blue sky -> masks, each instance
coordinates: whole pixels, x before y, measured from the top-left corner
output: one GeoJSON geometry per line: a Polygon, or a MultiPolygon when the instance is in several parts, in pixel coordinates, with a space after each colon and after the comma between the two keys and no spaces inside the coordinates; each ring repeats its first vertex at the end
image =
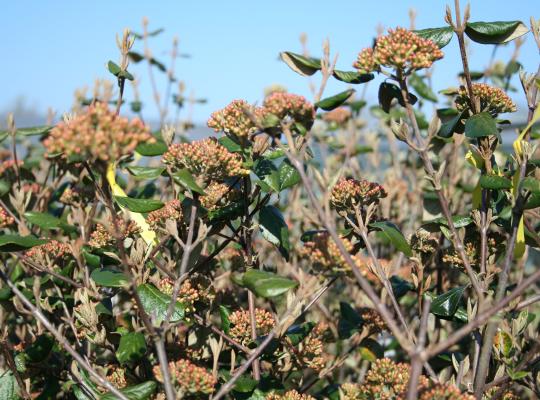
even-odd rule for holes
{"type": "MultiPolygon", "coordinates": [[[[166,55],[174,35],[180,38],[180,51],[191,54],[191,58],[178,60],[177,74],[197,96],[207,98],[208,104],[197,107],[194,112],[195,122],[204,122],[213,110],[223,107],[232,99],[243,98],[251,102],[260,101],[264,87],[277,83],[284,85],[292,92],[310,96],[306,79],[289,70],[277,57],[281,50],[300,51],[299,34],[307,33],[312,54],[318,56],[323,39],[329,37],[333,52],[339,52],[338,68],[350,70],[357,53],[364,47],[369,46],[378,24],[388,27],[409,26],[408,9],[412,7],[417,11],[417,28],[442,26],[446,1],[424,0],[335,1],[331,2],[295,0],[253,1],[93,1],[14,1],[4,4],[0,27],[2,63],[0,110],[5,110],[19,96],[24,96],[28,103],[44,113],[50,105],[60,115],[70,109],[74,88],[91,85],[96,78],[109,76],[104,64],[110,59],[117,61],[118,57],[114,36],[126,26],[139,32],[142,16],[150,18],[150,29],[164,27],[166,32],[151,41],[156,58],[168,60],[166,55]]],[[[512,20],[519,19],[527,23],[531,13],[538,10],[537,0],[502,1],[496,0],[472,0],[472,21],[512,20]]],[[[446,58],[436,64],[434,82],[436,91],[456,84],[456,71],[460,69],[456,41],[445,48],[446,58]]],[[[471,51],[472,70],[487,66],[492,47],[473,44],[471,51]]],[[[524,45],[520,59],[528,71],[536,71],[538,56],[531,36],[524,45]]],[[[151,103],[151,91],[146,69],[139,65],[130,69],[141,78],[142,97],[151,103]]],[[[342,82],[332,82],[327,89],[327,96],[347,88],[342,82]]],[[[157,115],[154,106],[149,103],[144,110],[146,118],[157,115]]],[[[512,52],[512,45],[499,50],[498,55],[503,58],[512,52]]],[[[376,85],[370,85],[367,97],[375,99],[376,85]]],[[[519,94],[513,94],[517,102],[523,102],[519,94]]]]}

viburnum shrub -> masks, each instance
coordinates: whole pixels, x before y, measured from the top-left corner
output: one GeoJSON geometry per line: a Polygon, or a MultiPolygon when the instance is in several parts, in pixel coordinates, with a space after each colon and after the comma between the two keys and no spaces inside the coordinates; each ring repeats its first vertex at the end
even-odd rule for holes
{"type": "Polygon", "coordinates": [[[118,41],[121,62],[107,64],[117,86],[101,79],[90,96],[83,90],[76,91],[76,105],[54,126],[18,128],[11,116],[0,136],[0,399],[225,399],[252,400],[531,399],[540,397],[539,287],[540,205],[539,119],[540,72],[525,71],[519,61],[524,37],[540,46],[540,25],[532,18],[530,30],[521,21],[471,22],[468,6],[462,15],[457,0],[454,14],[447,8],[446,26],[416,30],[396,27],[373,38],[356,38],[358,53],[333,57],[326,41],[320,58],[309,57],[304,36],[304,53],[282,52],[281,59],[300,76],[321,76],[319,88],[311,81],[312,96],[304,97],[274,86],[255,104],[234,98],[207,119],[211,137],[191,140],[192,121],[181,118],[184,106],[205,101],[184,96],[185,84],[177,81],[174,68],[178,42],[174,40],[170,68],[154,57],[148,42],[161,31],[151,31],[145,18],[141,35],[126,31],[118,41]],[[152,86],[160,119],[157,131],[145,123],[138,85],[129,69],[134,64],[148,64],[150,74],[166,72],[165,98],[152,86]],[[432,67],[445,62],[443,49],[455,36],[462,63],[454,66],[456,84],[437,93],[431,85],[432,67]],[[484,71],[470,71],[471,46],[496,45],[484,71]],[[378,104],[368,105],[364,97],[355,95],[354,85],[378,85],[378,104]],[[504,44],[516,47],[510,60],[498,61],[495,49],[504,44]],[[326,95],[327,82],[336,79],[345,89],[336,95],[326,95]],[[351,65],[350,71],[337,69],[337,62],[351,65]]]}

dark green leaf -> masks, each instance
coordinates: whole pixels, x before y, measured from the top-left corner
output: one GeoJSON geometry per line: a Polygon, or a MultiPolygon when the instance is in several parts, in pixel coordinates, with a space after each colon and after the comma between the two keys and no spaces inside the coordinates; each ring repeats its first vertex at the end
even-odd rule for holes
{"type": "Polygon", "coordinates": [[[266,191],[274,191],[279,193],[281,187],[280,182],[280,174],[277,168],[273,162],[265,158],[261,158],[255,163],[253,171],[261,180],[267,187],[266,188],[261,186],[262,189],[266,191]]]}
{"type": "Polygon", "coordinates": [[[27,136],[41,136],[49,132],[54,128],[51,126],[38,126],[34,127],[18,128],[16,131],[16,135],[27,136]]]}
{"type": "Polygon", "coordinates": [[[533,177],[527,177],[523,179],[522,184],[522,188],[527,190],[533,194],[535,195],[539,195],[540,193],[540,181],[537,179],[533,177]]]}
{"type": "Polygon", "coordinates": [[[432,302],[430,312],[438,316],[445,318],[449,318],[453,317],[457,310],[460,304],[465,288],[466,287],[456,287],[447,292],[435,297],[432,302]]]}
{"type": "Polygon", "coordinates": [[[262,208],[259,213],[259,222],[262,234],[263,237],[271,243],[278,247],[279,250],[285,259],[288,259],[290,248],[288,227],[280,211],[275,207],[270,205],[262,208]]]}
{"type": "MultiPolygon", "coordinates": [[[[168,307],[172,300],[171,296],[165,294],[161,292],[154,286],[150,284],[143,284],[137,287],[137,293],[139,294],[144,310],[149,314],[155,316],[156,322],[158,324],[165,319],[168,307]]],[[[177,302],[174,308],[170,322],[176,322],[181,320],[184,318],[185,308],[180,302],[177,302]]]]}
{"type": "Polygon", "coordinates": [[[52,337],[47,334],[42,334],[25,350],[26,360],[31,363],[39,363],[46,360],[54,346],[55,342],[52,337]]]}
{"type": "Polygon", "coordinates": [[[230,319],[229,321],[230,310],[226,307],[223,305],[219,305],[219,310],[221,321],[221,329],[227,334],[229,333],[230,329],[230,319]]]}
{"type": "Polygon", "coordinates": [[[121,272],[113,270],[103,269],[96,269],[92,271],[90,276],[98,286],[111,287],[123,287],[127,285],[129,281],[125,274],[121,272]]]}
{"type": "Polygon", "coordinates": [[[300,180],[300,175],[295,167],[293,167],[288,159],[283,160],[278,169],[280,186],[280,191],[293,186],[297,184],[300,180]]]}
{"type": "MultiPolygon", "coordinates": [[[[387,82],[383,82],[379,87],[378,97],[381,108],[388,114],[392,105],[392,101],[396,98],[400,105],[405,106],[405,102],[400,89],[397,85],[387,82]]],[[[409,93],[409,104],[416,104],[417,98],[413,94],[409,93]]]]}
{"type": "Polygon", "coordinates": [[[115,354],[118,360],[121,364],[125,364],[131,362],[137,361],[142,358],[145,354],[147,350],[145,339],[144,335],[141,333],[132,332],[125,334],[121,337],[118,348],[115,354]]]}
{"type": "Polygon", "coordinates": [[[411,283],[396,275],[395,275],[390,278],[391,285],[395,296],[398,299],[405,295],[408,291],[410,291],[414,290],[414,285],[411,283]]]}
{"type": "Polygon", "coordinates": [[[302,234],[301,239],[302,242],[307,242],[312,241],[314,236],[321,233],[325,233],[328,231],[324,230],[309,230],[311,231],[307,231],[302,234]]]}
{"type": "Polygon", "coordinates": [[[140,213],[146,213],[157,210],[163,207],[165,205],[161,201],[152,199],[141,199],[126,197],[115,196],[115,199],[119,205],[128,209],[133,212],[140,213]]]}
{"type": "Polygon", "coordinates": [[[168,150],[167,145],[163,141],[158,139],[155,143],[143,143],[139,144],[136,148],[136,152],[144,156],[159,156],[164,154],[168,150]]]}
{"type": "Polygon", "coordinates": [[[492,135],[500,136],[498,132],[496,122],[490,114],[486,112],[482,112],[472,116],[468,118],[465,124],[465,135],[470,138],[475,138],[484,137],[492,135]]]}
{"type": "Polygon", "coordinates": [[[246,375],[241,375],[237,380],[235,384],[233,389],[235,392],[244,393],[251,393],[257,387],[258,383],[258,381],[246,375]]]}
{"type": "Polygon", "coordinates": [[[290,52],[281,52],[280,57],[292,70],[303,76],[308,76],[312,75],[321,69],[321,64],[319,59],[313,58],[308,58],[298,54],[290,52]]]}
{"type": "Polygon", "coordinates": [[[121,71],[121,68],[117,64],[112,61],[109,61],[107,65],[109,72],[115,76],[118,76],[121,71]]]}
{"type": "Polygon", "coordinates": [[[496,175],[482,175],[480,178],[480,186],[485,189],[491,189],[496,190],[505,189],[509,189],[513,186],[511,180],[505,177],[496,175]]]}
{"type": "Polygon", "coordinates": [[[340,302],[340,316],[338,324],[338,332],[340,339],[346,339],[352,336],[354,333],[359,331],[363,323],[363,321],[359,314],[348,303],[344,302],[340,302]]]}
{"type": "Polygon", "coordinates": [[[278,296],[297,286],[297,282],[287,278],[285,278],[270,272],[254,269],[250,269],[243,275],[242,284],[260,297],[268,298],[278,296]]]}
{"type": "Polygon", "coordinates": [[[530,30],[520,21],[496,21],[494,22],[473,22],[467,23],[465,32],[470,39],[478,43],[487,44],[500,44],[508,42],[517,38],[527,33],[530,30]]]}
{"type": "Polygon", "coordinates": [[[413,31],[418,35],[426,39],[432,40],[439,48],[445,47],[451,40],[454,33],[452,27],[442,27],[440,28],[429,28],[413,31]]]}
{"type": "Polygon", "coordinates": [[[182,170],[176,171],[173,175],[175,181],[187,189],[205,196],[204,190],[197,184],[195,179],[189,170],[185,169],[180,169],[182,170]]]}
{"type": "Polygon", "coordinates": [[[305,323],[291,326],[286,332],[285,334],[291,342],[293,346],[297,346],[301,342],[308,336],[315,326],[316,324],[312,322],[307,322],[305,323]]]}
{"type": "Polygon", "coordinates": [[[218,141],[221,145],[225,147],[229,152],[234,152],[232,153],[241,152],[242,150],[242,146],[227,136],[224,136],[220,138],[219,137],[218,141]]]}
{"type": "Polygon", "coordinates": [[[346,71],[334,70],[333,73],[334,78],[341,81],[352,84],[358,84],[365,83],[373,79],[374,79],[374,75],[370,73],[365,74],[361,74],[355,71],[346,71]]]}
{"type": "MultiPolygon", "coordinates": [[[[148,381],[143,383],[125,388],[120,390],[129,400],[149,400],[155,391],[157,387],[157,383],[153,381],[148,381]]],[[[117,398],[114,394],[108,393],[102,396],[101,395],[101,400],[116,400],[117,398]]]]}
{"type": "Polygon", "coordinates": [[[463,133],[464,129],[464,125],[462,121],[463,113],[458,113],[458,114],[446,121],[441,124],[441,127],[437,135],[444,138],[449,138],[455,133],[463,133]]]}
{"type": "Polygon", "coordinates": [[[398,250],[402,252],[409,257],[412,256],[412,251],[407,241],[399,229],[393,223],[386,221],[380,221],[369,224],[371,228],[372,227],[381,230],[388,239],[398,250]]]}
{"type": "Polygon", "coordinates": [[[416,74],[412,74],[409,78],[409,82],[415,90],[418,95],[427,100],[434,102],[438,101],[437,97],[430,87],[426,84],[423,78],[416,74]]]}
{"type": "Polygon", "coordinates": [[[338,107],[344,103],[356,91],[353,89],[349,89],[345,91],[333,96],[324,99],[319,101],[320,102],[315,103],[315,106],[322,109],[326,111],[330,111],[338,107]]]}
{"type": "Polygon", "coordinates": [[[0,252],[12,252],[24,250],[40,245],[44,244],[48,242],[48,240],[39,239],[31,235],[27,236],[21,236],[14,234],[9,234],[5,235],[0,235],[0,252]]]}
{"type": "Polygon", "coordinates": [[[76,229],[74,226],[68,224],[59,218],[55,217],[51,214],[38,212],[34,211],[29,211],[24,214],[27,221],[41,228],[50,230],[51,229],[63,229],[67,231],[72,231],[76,229]]]}
{"type": "Polygon", "coordinates": [[[19,388],[18,390],[18,385],[16,379],[11,371],[0,372],[0,400],[18,400],[22,398],[18,395],[19,388]]]}
{"type": "Polygon", "coordinates": [[[165,171],[165,167],[152,167],[134,166],[130,166],[126,168],[132,176],[137,180],[144,180],[155,179],[159,177],[165,171]]]}

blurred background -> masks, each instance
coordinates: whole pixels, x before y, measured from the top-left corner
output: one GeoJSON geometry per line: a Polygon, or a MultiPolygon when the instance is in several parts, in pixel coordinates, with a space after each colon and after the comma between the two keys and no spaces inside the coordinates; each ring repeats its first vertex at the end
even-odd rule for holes
{"type": "MultiPolygon", "coordinates": [[[[0,26],[2,62],[0,80],[0,129],[5,128],[5,114],[14,111],[18,127],[44,123],[50,109],[57,119],[72,107],[75,89],[88,87],[90,92],[96,78],[114,79],[105,66],[110,59],[119,64],[119,56],[115,36],[127,27],[136,32],[142,32],[141,20],[146,16],[149,20],[149,32],[163,27],[163,33],[148,39],[154,58],[169,66],[173,38],[178,37],[180,56],[176,59],[175,74],[179,80],[185,82],[184,96],[200,99],[207,99],[206,103],[184,108],[181,113],[189,114],[196,125],[204,125],[211,112],[223,107],[233,99],[242,98],[250,102],[261,102],[265,87],[275,84],[283,85],[290,91],[311,98],[309,80],[293,72],[278,59],[279,52],[286,50],[301,53],[300,34],[307,34],[307,45],[312,56],[320,56],[323,41],[328,37],[332,54],[339,53],[338,69],[351,70],[357,54],[362,48],[370,46],[379,29],[398,26],[411,27],[410,9],[415,11],[414,25],[416,29],[444,26],[445,1],[397,0],[320,2],[299,0],[249,1],[90,1],[84,2],[60,0],[47,2],[41,1],[8,2],[3,5],[2,22],[0,26]]],[[[472,0],[470,21],[522,20],[528,26],[531,14],[538,11],[538,0],[472,0]]],[[[445,58],[434,65],[432,82],[435,91],[458,85],[457,74],[461,69],[456,38],[444,49],[445,58]]],[[[152,97],[152,87],[146,63],[142,62],[130,66],[129,70],[139,81],[140,98],[144,101],[143,115],[148,122],[160,119],[152,97]]],[[[490,64],[494,47],[471,43],[469,49],[472,70],[483,70],[490,64]]],[[[535,71],[539,60],[532,37],[528,37],[521,49],[518,59],[529,73],[535,71]]],[[[379,77],[365,88],[357,85],[358,96],[364,95],[368,101],[376,102],[379,77]]],[[[494,59],[508,60],[514,51],[514,44],[497,47],[494,59]]],[[[346,84],[332,79],[326,91],[327,96],[346,89],[346,84]]],[[[165,92],[166,76],[153,68],[158,91],[165,92]]],[[[523,112],[524,99],[520,91],[510,93],[523,112]]],[[[133,100],[132,86],[126,85],[127,101],[133,100]]],[[[143,44],[137,40],[133,50],[143,53],[143,44]]],[[[171,95],[178,93],[176,82],[171,89],[171,95]]],[[[516,78],[511,84],[517,88],[519,84],[516,78]]]]}

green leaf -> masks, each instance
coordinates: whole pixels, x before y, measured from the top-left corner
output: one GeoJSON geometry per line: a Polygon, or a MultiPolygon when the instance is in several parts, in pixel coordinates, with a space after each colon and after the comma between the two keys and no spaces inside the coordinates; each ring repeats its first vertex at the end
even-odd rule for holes
{"type": "Polygon", "coordinates": [[[167,146],[163,140],[157,139],[155,143],[143,143],[139,144],[136,148],[136,152],[143,156],[159,156],[164,154],[168,150],[167,146]]]}
{"type": "Polygon", "coordinates": [[[278,247],[279,251],[287,261],[288,259],[290,248],[288,227],[280,211],[274,206],[269,205],[262,208],[259,213],[259,222],[262,234],[263,237],[271,243],[278,247]]]}
{"type": "Polygon", "coordinates": [[[402,252],[409,257],[412,256],[412,251],[407,241],[397,226],[390,222],[386,221],[380,221],[369,224],[371,228],[372,227],[381,230],[387,238],[398,250],[402,252]]]}
{"type": "Polygon", "coordinates": [[[228,151],[234,153],[241,152],[242,150],[242,146],[227,136],[224,136],[220,138],[219,137],[218,141],[221,145],[225,147],[228,151]]]}
{"type": "Polygon", "coordinates": [[[279,179],[279,187],[280,191],[293,186],[297,184],[300,180],[300,175],[295,167],[293,167],[288,159],[283,160],[278,169],[279,179]]]}
{"type": "Polygon", "coordinates": [[[286,332],[285,334],[291,342],[293,346],[297,346],[301,342],[307,337],[316,325],[314,322],[307,322],[305,323],[291,326],[286,332]]]}
{"type": "Polygon", "coordinates": [[[281,52],[280,57],[292,70],[303,76],[308,76],[312,75],[321,69],[321,64],[319,59],[313,58],[308,58],[298,54],[290,52],[281,52]]]}
{"type": "MultiPolygon", "coordinates": [[[[400,105],[405,106],[405,102],[400,89],[397,85],[386,82],[382,82],[379,87],[378,97],[379,103],[382,109],[389,114],[393,99],[397,99],[400,105]]],[[[413,94],[409,93],[409,104],[416,104],[417,98],[413,94]]]]}
{"type": "MultiPolygon", "coordinates": [[[[165,319],[168,307],[172,300],[171,296],[165,294],[161,292],[154,286],[150,284],[143,284],[137,287],[137,292],[141,300],[144,310],[151,315],[155,315],[156,323],[158,324],[165,319]]],[[[171,317],[171,322],[176,322],[182,320],[185,314],[185,309],[184,305],[177,301],[171,317]]]]}
{"type": "Polygon", "coordinates": [[[55,343],[52,337],[47,334],[42,334],[36,339],[32,345],[27,348],[24,353],[26,356],[26,360],[32,363],[39,363],[45,361],[48,357],[55,343]]]}
{"type": "Polygon", "coordinates": [[[204,190],[197,184],[195,179],[189,170],[185,169],[180,170],[175,172],[173,176],[176,182],[187,189],[205,196],[204,190]]]}
{"type": "Polygon", "coordinates": [[[11,186],[9,182],[3,179],[0,179],[0,197],[1,197],[10,192],[11,188],[11,186]]]}
{"type": "MultiPolygon", "coordinates": [[[[473,222],[472,218],[468,216],[461,216],[457,215],[452,217],[452,221],[456,229],[457,228],[461,228],[465,227],[469,225],[473,222]]],[[[435,223],[435,224],[440,225],[448,226],[448,222],[446,218],[444,217],[440,217],[426,223],[428,224],[435,223]]]]}
{"type": "Polygon", "coordinates": [[[227,307],[223,305],[219,305],[219,310],[221,322],[221,329],[227,334],[229,333],[230,329],[230,321],[229,317],[230,315],[230,311],[227,307]]]}
{"type": "Polygon", "coordinates": [[[254,269],[250,269],[243,275],[242,282],[244,286],[260,297],[267,298],[278,296],[297,286],[297,282],[270,272],[254,269]]]}
{"type": "Polygon", "coordinates": [[[478,43],[485,44],[500,44],[509,42],[529,32],[529,29],[520,21],[497,21],[495,22],[475,22],[467,23],[466,26],[465,32],[470,39],[478,43]]]}
{"type": "Polygon", "coordinates": [[[48,240],[39,239],[35,237],[30,235],[26,236],[21,236],[14,234],[7,234],[5,235],[0,235],[0,252],[13,252],[25,250],[36,246],[44,244],[48,242],[48,240]]]}
{"type": "Polygon", "coordinates": [[[409,82],[415,90],[418,95],[427,100],[434,102],[438,101],[437,97],[430,87],[425,83],[424,79],[417,74],[412,74],[409,78],[409,82]]]}
{"type": "Polygon", "coordinates": [[[454,33],[452,27],[443,27],[439,28],[428,28],[420,30],[415,30],[414,33],[421,37],[431,40],[440,48],[445,47],[451,40],[454,33]]]}
{"type": "Polygon", "coordinates": [[[140,199],[127,197],[115,196],[115,199],[119,205],[128,209],[133,212],[140,213],[146,213],[157,210],[163,207],[165,205],[161,201],[152,199],[140,199]]]}
{"type": "Polygon", "coordinates": [[[522,184],[522,188],[527,190],[530,192],[534,195],[539,195],[540,193],[540,181],[537,179],[533,177],[527,177],[525,178],[524,178],[521,184],[522,184]]]}
{"type": "Polygon", "coordinates": [[[363,339],[359,346],[359,352],[362,359],[372,362],[376,361],[376,360],[384,357],[384,349],[377,341],[373,339],[368,337],[368,338],[363,339]]]}
{"type": "Polygon", "coordinates": [[[134,166],[130,166],[126,168],[132,176],[137,180],[143,180],[156,179],[161,176],[161,174],[165,171],[165,167],[152,167],[134,166]]]}
{"type": "Polygon", "coordinates": [[[110,73],[117,77],[120,74],[121,70],[120,66],[117,65],[117,64],[110,60],[107,65],[107,67],[110,73]]]}
{"type": "Polygon", "coordinates": [[[96,269],[92,271],[90,276],[98,286],[111,287],[122,287],[126,286],[129,282],[127,276],[123,273],[118,271],[107,269],[96,269]]]}
{"type": "Polygon", "coordinates": [[[120,338],[119,346],[116,352],[116,357],[121,364],[125,364],[131,362],[137,361],[145,355],[147,348],[144,335],[141,333],[133,332],[125,334],[120,338]]]}
{"type": "Polygon", "coordinates": [[[452,318],[456,312],[460,304],[465,288],[466,287],[456,287],[447,292],[435,297],[432,302],[430,310],[434,315],[445,318],[452,318]]]}
{"type": "Polygon", "coordinates": [[[330,111],[338,107],[344,103],[354,92],[355,94],[355,89],[349,89],[336,95],[323,99],[316,103],[315,102],[315,107],[321,108],[326,111],[330,111]]]}
{"type": "Polygon", "coordinates": [[[0,400],[17,400],[21,399],[18,393],[18,385],[14,376],[11,371],[0,372],[0,400]]]}
{"type": "Polygon", "coordinates": [[[24,215],[27,221],[41,228],[49,230],[52,229],[62,229],[66,231],[73,231],[77,229],[73,226],[68,224],[59,218],[55,217],[51,214],[32,211],[28,211],[24,215]]]}
{"type": "Polygon", "coordinates": [[[280,178],[280,174],[277,168],[273,162],[265,158],[261,158],[255,163],[253,171],[262,182],[257,183],[263,183],[267,186],[259,185],[266,192],[270,191],[274,191],[279,193],[281,187],[280,178]]]}
{"type": "MultiPolygon", "coordinates": [[[[125,388],[120,390],[128,399],[133,400],[149,400],[154,393],[157,387],[157,383],[153,381],[148,381],[143,383],[125,388]]],[[[117,398],[114,394],[108,393],[100,397],[101,400],[116,400],[117,398]]]]}
{"type": "Polygon", "coordinates": [[[351,305],[345,302],[340,302],[340,317],[338,323],[338,334],[340,339],[347,339],[355,333],[359,331],[363,323],[363,321],[359,314],[354,309],[351,305]]]}
{"type": "MultiPolygon", "coordinates": [[[[38,126],[32,127],[18,128],[15,133],[16,135],[27,136],[41,136],[46,134],[50,132],[53,128],[53,126],[49,126],[47,125],[45,126],[38,126]]],[[[0,132],[1,135],[4,132],[0,132]]]]}
{"type": "Polygon", "coordinates": [[[396,275],[395,275],[390,278],[392,289],[396,298],[398,299],[402,297],[409,291],[415,290],[414,289],[414,285],[411,283],[396,275]]]}
{"type": "Polygon", "coordinates": [[[495,135],[499,138],[499,133],[497,127],[495,119],[487,112],[482,112],[472,116],[468,118],[465,124],[465,136],[472,138],[487,137],[485,136],[495,135]]]}
{"type": "Polygon", "coordinates": [[[441,127],[437,135],[444,138],[449,138],[455,133],[463,133],[464,127],[462,120],[463,116],[463,112],[461,112],[441,124],[441,127]]]}
{"type": "Polygon", "coordinates": [[[258,383],[258,381],[254,379],[247,375],[241,375],[237,380],[233,388],[233,391],[240,393],[251,393],[257,387],[258,383]]]}
{"type": "Polygon", "coordinates": [[[309,230],[311,231],[307,231],[302,234],[300,240],[305,243],[305,242],[309,242],[312,241],[314,236],[320,233],[325,233],[328,231],[324,230],[309,230]]]}
{"type": "Polygon", "coordinates": [[[334,70],[333,73],[334,78],[341,81],[352,84],[359,84],[368,82],[374,79],[374,75],[370,73],[365,74],[361,74],[355,71],[346,71],[334,70]]]}
{"type": "Polygon", "coordinates": [[[481,187],[485,189],[499,190],[504,189],[511,189],[512,185],[511,180],[505,177],[496,175],[481,175],[479,182],[481,187]]]}

